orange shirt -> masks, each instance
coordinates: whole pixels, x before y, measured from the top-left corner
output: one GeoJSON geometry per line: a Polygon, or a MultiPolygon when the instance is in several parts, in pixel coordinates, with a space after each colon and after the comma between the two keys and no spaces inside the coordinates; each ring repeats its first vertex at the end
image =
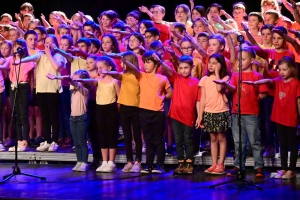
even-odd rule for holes
{"type": "Polygon", "coordinates": [[[140,86],[140,99],[139,108],[141,108],[154,111],[164,111],[164,105],[165,93],[167,89],[171,87],[167,77],[159,74],[152,74],[148,73],[140,72],[140,76],[139,80],[140,86]]]}

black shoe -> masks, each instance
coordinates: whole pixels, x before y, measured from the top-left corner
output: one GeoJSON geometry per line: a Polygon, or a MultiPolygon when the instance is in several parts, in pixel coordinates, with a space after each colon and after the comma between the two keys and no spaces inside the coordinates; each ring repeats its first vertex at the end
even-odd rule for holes
{"type": "Polygon", "coordinates": [[[29,147],[34,147],[35,145],[34,146],[35,142],[35,139],[29,139],[28,144],[29,147]]]}
{"type": "Polygon", "coordinates": [[[152,170],[152,173],[156,173],[160,174],[165,172],[164,167],[163,165],[158,165],[157,163],[156,168],[155,166],[152,170]]]}
{"type": "Polygon", "coordinates": [[[264,177],[264,173],[262,168],[258,168],[256,169],[255,170],[255,177],[259,178],[264,177]]]}
{"type": "Polygon", "coordinates": [[[43,141],[42,137],[37,137],[36,139],[35,137],[34,146],[36,146],[37,147],[41,145],[39,144],[43,142],[43,141]]]}
{"type": "Polygon", "coordinates": [[[152,173],[152,167],[146,166],[141,170],[141,173],[148,174],[152,173]]]}
{"type": "Polygon", "coordinates": [[[173,146],[168,146],[166,150],[166,155],[173,155],[174,154],[174,150],[173,146]]]}
{"type": "Polygon", "coordinates": [[[92,169],[97,169],[98,168],[100,164],[100,160],[98,159],[93,159],[92,163],[89,165],[89,168],[92,169]]]}

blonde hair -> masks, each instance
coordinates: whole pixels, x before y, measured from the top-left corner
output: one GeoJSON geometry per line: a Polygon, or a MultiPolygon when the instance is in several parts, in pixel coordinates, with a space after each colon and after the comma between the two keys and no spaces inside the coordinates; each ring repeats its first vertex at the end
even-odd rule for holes
{"type": "Polygon", "coordinates": [[[280,16],[280,10],[279,5],[277,1],[278,0],[261,0],[261,11],[263,16],[265,12],[266,12],[263,7],[265,5],[273,5],[274,7],[273,9],[277,11],[278,11],[278,12],[280,16]]]}

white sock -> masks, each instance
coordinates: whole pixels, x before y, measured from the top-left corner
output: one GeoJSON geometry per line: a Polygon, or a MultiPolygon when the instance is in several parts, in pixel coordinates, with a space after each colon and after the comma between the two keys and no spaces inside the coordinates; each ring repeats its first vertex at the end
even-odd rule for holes
{"type": "Polygon", "coordinates": [[[102,164],[108,164],[108,162],[107,161],[103,161],[102,164]]]}
{"type": "Polygon", "coordinates": [[[112,161],[108,161],[108,164],[114,165],[114,162],[112,161]]]}

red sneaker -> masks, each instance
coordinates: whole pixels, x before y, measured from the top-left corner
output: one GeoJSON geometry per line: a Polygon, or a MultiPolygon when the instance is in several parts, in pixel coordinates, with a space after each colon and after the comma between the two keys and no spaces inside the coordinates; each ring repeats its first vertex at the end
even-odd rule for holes
{"type": "Polygon", "coordinates": [[[206,173],[211,174],[213,172],[217,165],[213,164],[215,165],[213,165],[204,171],[206,173]]]}
{"type": "Polygon", "coordinates": [[[213,170],[211,174],[220,175],[225,174],[225,166],[221,164],[218,164],[214,170],[213,170]]]}

